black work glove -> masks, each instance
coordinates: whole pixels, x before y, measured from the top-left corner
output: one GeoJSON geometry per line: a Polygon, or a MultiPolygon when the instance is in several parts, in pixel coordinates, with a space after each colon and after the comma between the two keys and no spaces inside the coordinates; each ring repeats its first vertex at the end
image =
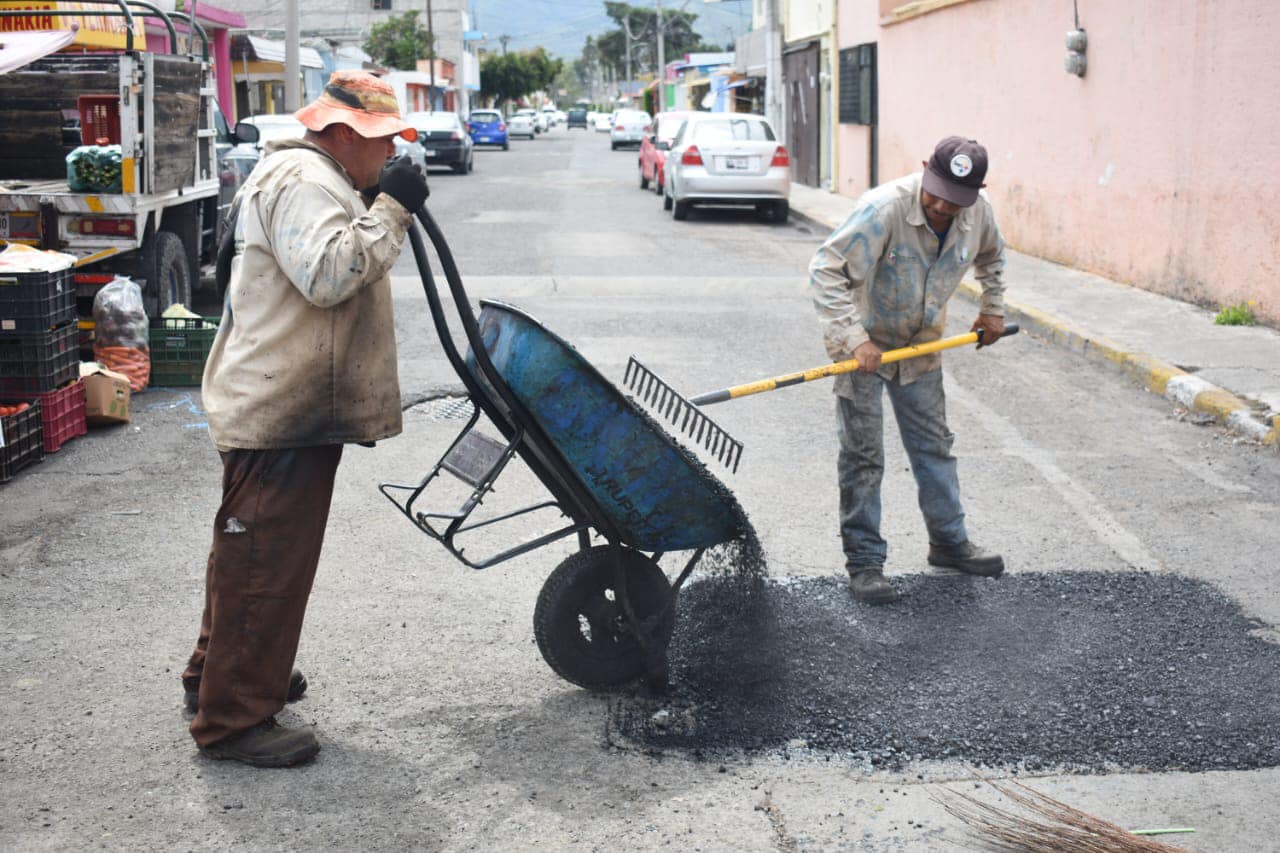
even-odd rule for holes
{"type": "Polygon", "coordinates": [[[419,167],[415,165],[405,156],[389,159],[381,171],[378,188],[380,192],[390,196],[400,203],[411,213],[417,213],[429,195],[429,190],[425,176],[419,167]]]}

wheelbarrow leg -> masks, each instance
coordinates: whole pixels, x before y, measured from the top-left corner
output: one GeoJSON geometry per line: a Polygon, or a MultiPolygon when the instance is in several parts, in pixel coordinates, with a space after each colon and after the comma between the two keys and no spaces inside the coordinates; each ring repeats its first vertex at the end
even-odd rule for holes
{"type": "Polygon", "coordinates": [[[668,687],[668,668],[667,643],[663,640],[655,638],[653,633],[638,619],[630,598],[628,577],[624,567],[621,545],[609,543],[614,567],[614,588],[617,592],[618,600],[628,624],[643,653],[645,670],[641,678],[641,694],[654,695],[665,693],[668,687]]]}

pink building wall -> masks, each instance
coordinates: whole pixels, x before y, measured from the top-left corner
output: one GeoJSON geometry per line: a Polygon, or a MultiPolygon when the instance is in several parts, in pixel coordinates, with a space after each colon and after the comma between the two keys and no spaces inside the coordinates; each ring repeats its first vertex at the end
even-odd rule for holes
{"type": "MultiPolygon", "coordinates": [[[[954,132],[983,141],[992,156],[987,190],[1009,244],[1018,250],[1186,300],[1221,305],[1252,298],[1267,321],[1280,324],[1280,231],[1266,214],[1280,196],[1280,71],[1274,52],[1280,37],[1280,7],[1272,0],[1079,0],[1080,24],[1088,33],[1088,71],[1083,80],[1063,71],[1064,34],[1073,27],[1071,4],[1021,0],[974,0],[888,26],[879,26],[875,2],[846,0],[841,11],[840,46],[878,41],[881,181],[918,169],[938,138],[954,132]]],[[[866,187],[864,128],[840,127],[839,191],[855,196],[866,187]]]]}

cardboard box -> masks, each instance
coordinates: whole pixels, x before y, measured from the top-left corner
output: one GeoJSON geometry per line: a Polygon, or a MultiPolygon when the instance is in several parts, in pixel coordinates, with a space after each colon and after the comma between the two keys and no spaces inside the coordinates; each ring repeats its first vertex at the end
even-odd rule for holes
{"type": "Polygon", "coordinates": [[[80,367],[80,374],[83,380],[86,403],[86,420],[90,423],[101,424],[128,423],[130,419],[129,410],[130,390],[128,378],[122,374],[109,370],[99,363],[93,362],[81,362],[80,367]]]}

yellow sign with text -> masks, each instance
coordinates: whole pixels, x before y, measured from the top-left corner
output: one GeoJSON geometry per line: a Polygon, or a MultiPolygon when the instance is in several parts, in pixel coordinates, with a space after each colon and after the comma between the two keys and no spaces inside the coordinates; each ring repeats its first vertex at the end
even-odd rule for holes
{"type": "MultiPolygon", "coordinates": [[[[76,46],[103,49],[125,49],[127,45],[127,20],[121,16],[103,15],[103,11],[118,8],[106,4],[74,2],[54,2],[50,0],[0,0],[0,10],[15,10],[31,13],[17,16],[0,16],[0,32],[53,31],[74,30],[75,35],[69,48],[76,46]]],[[[134,48],[140,50],[145,49],[146,43],[145,27],[140,11],[135,11],[133,28],[134,48]]]]}

